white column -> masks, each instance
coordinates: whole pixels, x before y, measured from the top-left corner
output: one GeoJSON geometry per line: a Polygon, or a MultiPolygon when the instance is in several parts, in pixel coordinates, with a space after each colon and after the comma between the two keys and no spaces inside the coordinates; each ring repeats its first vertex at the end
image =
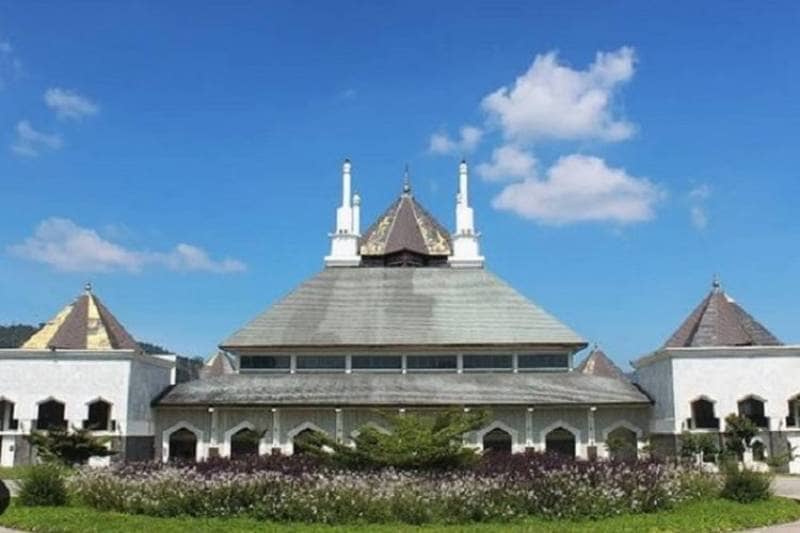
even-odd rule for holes
{"type": "Polygon", "coordinates": [[[596,442],[595,417],[595,413],[597,409],[594,405],[588,409],[587,423],[588,429],[587,444],[590,446],[594,446],[596,442]]]}
{"type": "Polygon", "coordinates": [[[525,415],[525,443],[526,447],[533,447],[533,415],[534,407],[527,407],[525,415]]]}
{"type": "Polygon", "coordinates": [[[296,373],[296,368],[297,356],[293,354],[290,357],[290,373],[292,374],[296,373]]]}
{"type": "MultiPolygon", "coordinates": [[[[358,253],[358,235],[354,230],[356,225],[361,225],[356,222],[356,217],[360,212],[360,206],[355,211],[351,206],[351,164],[349,160],[345,160],[342,167],[342,202],[336,213],[337,220],[335,232],[331,234],[331,250],[329,255],[325,257],[325,264],[329,267],[359,266],[360,260],[358,253]]],[[[357,198],[359,206],[361,198],[357,198]]]]}
{"type": "Polygon", "coordinates": [[[335,431],[336,435],[335,438],[337,443],[342,443],[343,441],[344,428],[343,427],[343,412],[341,408],[335,408],[336,422],[335,431]]]}
{"type": "Polygon", "coordinates": [[[512,355],[512,369],[513,373],[517,373],[519,372],[518,359],[518,353],[517,355],[516,353],[512,355]]]}
{"type": "MultiPolygon", "coordinates": [[[[218,427],[219,423],[218,416],[218,409],[214,407],[209,407],[210,418],[209,447],[217,448],[217,454],[220,455],[220,451],[218,435],[218,427]]],[[[204,456],[208,458],[209,452],[208,447],[205,451],[204,456]]]]}
{"type": "Polygon", "coordinates": [[[348,354],[348,355],[345,356],[345,373],[349,374],[352,373],[352,356],[348,354]]]}
{"type": "Polygon", "coordinates": [[[484,259],[479,252],[478,234],[475,230],[473,209],[469,206],[468,191],[468,168],[465,160],[459,166],[459,190],[457,194],[456,209],[456,230],[453,236],[453,252],[448,261],[453,267],[474,268],[479,268],[483,266],[484,259]]]}
{"type": "Polygon", "coordinates": [[[271,408],[272,418],[272,447],[273,449],[281,447],[280,438],[280,411],[276,408],[271,408]]]}
{"type": "Polygon", "coordinates": [[[459,374],[463,373],[464,369],[463,362],[463,354],[457,354],[457,373],[459,374]]]}

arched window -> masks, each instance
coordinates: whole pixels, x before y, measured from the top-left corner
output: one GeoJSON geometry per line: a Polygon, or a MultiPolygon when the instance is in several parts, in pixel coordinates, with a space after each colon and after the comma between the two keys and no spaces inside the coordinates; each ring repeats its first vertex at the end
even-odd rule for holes
{"type": "Polygon", "coordinates": [[[788,400],[788,415],[786,419],[786,426],[789,427],[800,428],[800,395],[788,400]]]}
{"type": "Polygon", "coordinates": [[[752,452],[753,460],[763,462],[766,460],[766,453],[764,444],[760,440],[756,440],[752,442],[751,447],[752,452]]]}
{"type": "Polygon", "coordinates": [[[547,434],[545,439],[546,451],[550,453],[555,453],[569,457],[574,458],[576,454],[576,446],[575,437],[573,433],[562,427],[554,429],[547,434]]]}
{"type": "Polygon", "coordinates": [[[628,461],[636,460],[638,455],[638,438],[636,432],[626,427],[622,426],[610,431],[606,438],[606,444],[611,460],[628,461]]]}
{"type": "Polygon", "coordinates": [[[35,425],[37,430],[53,430],[58,429],[65,430],[67,426],[65,418],[65,404],[54,399],[50,399],[39,404],[36,423],[35,425]]]}
{"type": "Polygon", "coordinates": [[[197,449],[197,437],[195,433],[186,428],[180,428],[172,433],[169,438],[169,461],[195,461],[197,449]]]}
{"type": "Polygon", "coordinates": [[[306,428],[298,433],[292,438],[293,448],[293,454],[303,454],[308,453],[309,443],[315,439],[320,434],[317,430],[310,428],[306,428]]]}
{"type": "Polygon", "coordinates": [[[111,430],[111,404],[99,398],[88,405],[88,418],[83,421],[84,428],[96,431],[107,431],[111,430]]]}
{"type": "Polygon", "coordinates": [[[243,428],[231,436],[230,445],[230,455],[232,459],[238,459],[250,457],[257,457],[259,453],[259,442],[260,438],[257,432],[249,428],[243,428]]]}
{"type": "Polygon", "coordinates": [[[759,428],[769,428],[769,419],[765,415],[764,402],[756,397],[750,396],[738,402],[738,410],[740,416],[748,418],[759,428]]]}
{"type": "Polygon", "coordinates": [[[0,397],[0,431],[12,431],[18,429],[18,421],[14,417],[14,412],[15,404],[9,400],[0,397]]]}
{"type": "Polygon", "coordinates": [[[500,428],[495,428],[484,434],[482,443],[484,451],[495,453],[512,453],[512,436],[506,431],[500,428]]]}
{"type": "Polygon", "coordinates": [[[719,429],[719,419],[715,417],[713,402],[705,398],[699,398],[691,403],[691,411],[692,417],[690,421],[690,428],[695,429],[719,429]]]}

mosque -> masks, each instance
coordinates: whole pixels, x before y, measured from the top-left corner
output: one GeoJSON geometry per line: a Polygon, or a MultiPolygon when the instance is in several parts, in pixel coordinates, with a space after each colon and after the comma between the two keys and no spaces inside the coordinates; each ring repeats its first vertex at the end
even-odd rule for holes
{"type": "MultiPolygon", "coordinates": [[[[0,466],[30,462],[35,455],[22,437],[35,429],[82,427],[110,437],[118,459],[196,459],[279,453],[288,455],[308,432],[322,432],[346,444],[366,425],[388,433],[381,412],[412,413],[448,408],[487,408],[492,415],[486,426],[465,436],[464,446],[505,452],[550,451],[586,459],[635,456],[644,452],[676,454],[683,431],[721,435],[726,414],[739,413],[752,419],[761,429],[752,446],[756,461],[800,449],[800,346],[784,345],[722,290],[718,282],[663,346],[633,362],[634,372],[627,376],[597,347],[579,362],[575,358],[588,344],[578,334],[485,268],[470,202],[467,163],[459,164],[455,230],[451,232],[422,207],[406,181],[400,196],[362,233],[359,195],[351,195],[351,162],[342,166],[342,196],[323,269],[227,338],[198,375],[179,371],[181,357],[146,355],[89,287],[18,349],[0,350],[0,466]]],[[[789,463],[790,472],[800,473],[800,457],[789,463]]]]}

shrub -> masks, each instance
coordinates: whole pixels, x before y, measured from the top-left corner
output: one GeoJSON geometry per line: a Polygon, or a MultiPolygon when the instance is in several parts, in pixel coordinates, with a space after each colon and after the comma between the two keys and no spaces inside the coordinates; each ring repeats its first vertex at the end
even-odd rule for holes
{"type": "Polygon", "coordinates": [[[109,437],[95,437],[89,430],[73,428],[71,432],[61,429],[52,429],[46,432],[35,431],[24,437],[35,449],[39,458],[46,462],[57,462],[69,466],[85,464],[90,457],[105,457],[117,453],[108,449],[107,445],[110,439],[109,437]]]}
{"type": "Polygon", "coordinates": [[[400,414],[385,412],[378,412],[387,425],[388,433],[368,425],[363,427],[354,439],[354,447],[339,443],[323,434],[315,433],[306,438],[302,444],[304,451],[312,453],[318,457],[332,460],[336,464],[353,468],[388,467],[407,469],[442,469],[463,467],[474,463],[479,457],[475,450],[462,445],[464,435],[485,425],[488,415],[486,411],[478,409],[467,412],[459,409],[449,409],[429,414],[411,413],[400,414]]]}
{"type": "Polygon", "coordinates": [[[725,419],[726,428],[725,431],[725,447],[741,459],[744,452],[750,445],[752,440],[758,433],[758,428],[750,418],[731,413],[725,419]]]}
{"type": "Polygon", "coordinates": [[[1,479],[0,482],[0,515],[2,515],[7,508],[10,502],[10,493],[8,489],[5,485],[1,479]]]}
{"type": "Polygon", "coordinates": [[[67,492],[64,469],[58,465],[45,463],[31,467],[21,480],[19,499],[20,504],[27,506],[60,506],[67,503],[67,492]]]}
{"type": "Polygon", "coordinates": [[[756,501],[769,499],[772,494],[771,483],[772,479],[771,475],[764,473],[760,473],[749,469],[727,468],[724,475],[724,483],[721,495],[725,498],[742,503],[750,503],[756,501]]]}
{"type": "Polygon", "coordinates": [[[400,522],[418,524],[434,522],[455,523],[482,521],[503,521],[533,515],[550,518],[593,518],[666,509],[682,502],[718,494],[718,478],[694,468],[651,461],[635,463],[572,460],[553,455],[531,453],[515,455],[489,454],[470,467],[446,470],[438,469],[420,470],[385,468],[348,470],[325,463],[315,464],[307,458],[289,457],[241,461],[216,460],[194,466],[159,465],[154,463],[120,465],[102,469],[82,469],[70,479],[70,488],[83,503],[97,509],[162,516],[250,516],[264,520],[283,522],[299,521],[337,524],[358,522],[373,523],[400,522]]]}

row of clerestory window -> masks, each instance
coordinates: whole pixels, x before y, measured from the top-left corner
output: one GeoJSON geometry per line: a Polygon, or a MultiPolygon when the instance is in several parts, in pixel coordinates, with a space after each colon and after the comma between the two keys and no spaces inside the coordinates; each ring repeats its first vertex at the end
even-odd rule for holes
{"type": "MultiPolygon", "coordinates": [[[[404,357],[399,355],[350,355],[350,370],[355,371],[417,372],[432,371],[456,371],[459,365],[458,360],[461,356],[463,371],[501,371],[512,372],[515,368],[514,361],[516,357],[516,369],[524,371],[547,370],[569,370],[569,354],[483,354],[479,355],[409,355],[404,357]]],[[[344,372],[347,368],[347,356],[327,355],[295,355],[294,370],[292,366],[292,355],[242,355],[240,359],[240,369],[244,371],[309,372],[344,372]]]]}

